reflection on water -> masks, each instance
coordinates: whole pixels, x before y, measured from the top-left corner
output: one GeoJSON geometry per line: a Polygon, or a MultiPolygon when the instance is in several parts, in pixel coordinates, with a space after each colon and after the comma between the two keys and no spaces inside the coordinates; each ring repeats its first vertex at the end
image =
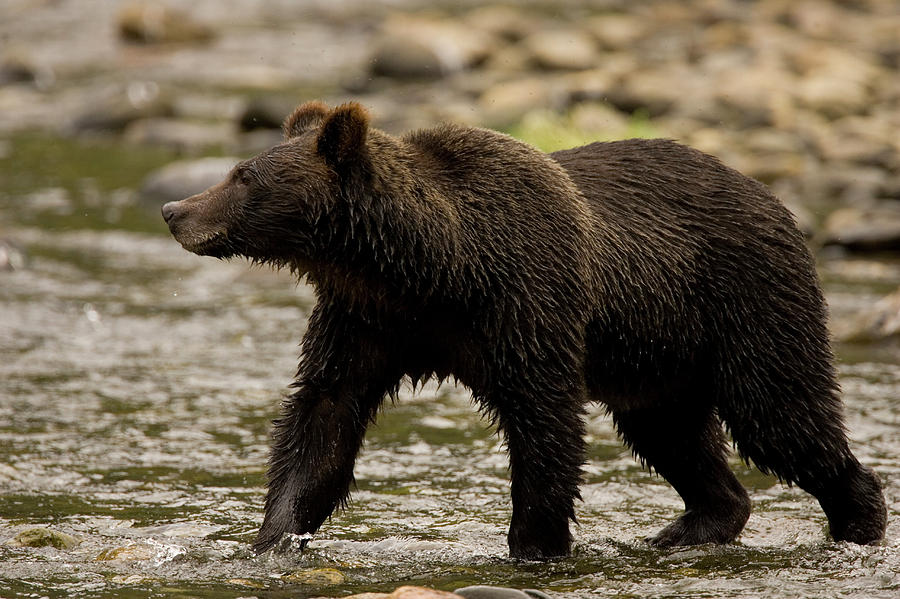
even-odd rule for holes
{"type": "MultiPolygon", "coordinates": [[[[599,408],[589,418],[590,448],[573,558],[547,564],[518,564],[506,559],[505,531],[510,511],[505,456],[495,434],[470,405],[465,389],[429,386],[388,406],[370,432],[356,471],[358,485],[350,509],[327,523],[302,555],[287,540],[284,552],[255,557],[248,546],[261,522],[268,425],[296,367],[297,345],[314,297],[285,274],[192,256],[163,234],[153,215],[123,201],[119,217],[142,226],[101,226],[86,219],[78,190],[61,192],[26,211],[17,209],[18,192],[0,197],[0,235],[27,249],[28,267],[0,273],[0,596],[206,597],[339,595],[415,583],[449,589],[480,583],[540,588],[557,596],[734,597],[894,597],[900,588],[900,535],[898,531],[900,360],[892,349],[845,348],[841,375],[856,454],[886,479],[892,521],[883,547],[859,547],[825,541],[825,518],[812,498],[736,462],[733,466],[752,493],[754,512],[738,545],[661,551],[640,542],[680,513],[681,502],[665,482],[642,471],[617,439],[599,408]],[[14,547],[8,542],[34,526],[75,535],[81,541],[72,549],[14,547]]],[[[826,264],[838,309],[854,304],[853,275],[826,264]]],[[[886,269],[893,280],[879,280],[884,287],[900,282],[896,269],[886,269]]],[[[96,210],[99,219],[109,225],[107,211],[96,210]]]]}

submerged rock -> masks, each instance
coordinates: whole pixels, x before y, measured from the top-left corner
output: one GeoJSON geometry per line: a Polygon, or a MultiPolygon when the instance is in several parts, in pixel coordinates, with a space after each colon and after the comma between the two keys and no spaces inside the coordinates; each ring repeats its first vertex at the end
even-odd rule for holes
{"type": "Polygon", "coordinates": [[[324,586],[335,585],[343,583],[345,579],[344,575],[338,570],[331,568],[323,568],[319,569],[303,569],[294,571],[282,577],[283,581],[291,582],[314,586],[324,586]]]}
{"type": "Polygon", "coordinates": [[[37,527],[24,530],[18,534],[8,542],[8,545],[16,547],[46,547],[51,546],[58,549],[71,549],[80,544],[81,540],[74,536],[51,529],[42,527],[37,527]]]}
{"type": "Polygon", "coordinates": [[[115,547],[102,551],[96,558],[97,561],[141,561],[150,560],[157,556],[157,552],[152,547],[142,544],[133,544],[120,547],[115,547]]]}

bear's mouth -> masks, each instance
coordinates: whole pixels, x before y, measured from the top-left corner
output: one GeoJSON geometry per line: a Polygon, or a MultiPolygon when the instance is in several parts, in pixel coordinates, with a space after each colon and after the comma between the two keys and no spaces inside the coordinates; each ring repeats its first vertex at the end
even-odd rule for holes
{"type": "Polygon", "coordinates": [[[186,250],[198,255],[219,256],[224,254],[227,244],[227,234],[223,231],[216,231],[208,233],[201,237],[194,237],[181,243],[186,250]]]}

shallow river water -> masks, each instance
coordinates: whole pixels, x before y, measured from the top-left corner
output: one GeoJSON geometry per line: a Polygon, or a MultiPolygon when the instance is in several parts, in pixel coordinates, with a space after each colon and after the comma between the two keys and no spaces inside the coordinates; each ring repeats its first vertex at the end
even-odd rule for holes
{"type": "MultiPolygon", "coordinates": [[[[600,408],[589,419],[590,448],[573,557],[550,563],[516,563],[506,558],[505,534],[510,510],[505,456],[495,433],[470,404],[466,390],[447,386],[405,391],[396,405],[386,405],[356,466],[357,487],[350,508],[327,522],[302,554],[289,541],[277,552],[256,557],[248,546],[261,521],[268,428],[295,369],[299,340],[315,298],[286,273],[192,256],[166,235],[155,209],[143,209],[124,186],[135,187],[142,172],[166,156],[131,156],[127,161],[107,146],[79,148],[77,161],[109,161],[102,173],[38,155],[28,140],[11,141],[0,162],[0,241],[24,249],[28,262],[0,275],[0,597],[273,597],[334,596],[413,583],[450,590],[473,583],[541,589],[555,597],[900,597],[900,353],[889,347],[839,346],[848,422],[857,455],[884,478],[890,511],[888,537],[881,547],[861,547],[827,541],[825,517],[812,498],[734,460],[734,467],[751,493],[754,511],[738,544],[658,551],[640,541],[680,514],[681,502],[666,482],[643,471],[618,440],[600,408]],[[36,526],[76,536],[80,542],[70,549],[17,547],[12,539],[36,526]]],[[[900,283],[900,264],[834,257],[821,263],[835,314],[848,314],[900,283]]]]}

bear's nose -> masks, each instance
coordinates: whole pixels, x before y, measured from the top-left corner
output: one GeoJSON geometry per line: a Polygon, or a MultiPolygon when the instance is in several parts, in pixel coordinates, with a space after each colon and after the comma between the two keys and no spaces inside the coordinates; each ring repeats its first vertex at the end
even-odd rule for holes
{"type": "Polygon", "coordinates": [[[165,204],[161,207],[162,216],[166,223],[167,223],[174,217],[175,213],[175,205],[177,202],[173,201],[165,204]]]}

